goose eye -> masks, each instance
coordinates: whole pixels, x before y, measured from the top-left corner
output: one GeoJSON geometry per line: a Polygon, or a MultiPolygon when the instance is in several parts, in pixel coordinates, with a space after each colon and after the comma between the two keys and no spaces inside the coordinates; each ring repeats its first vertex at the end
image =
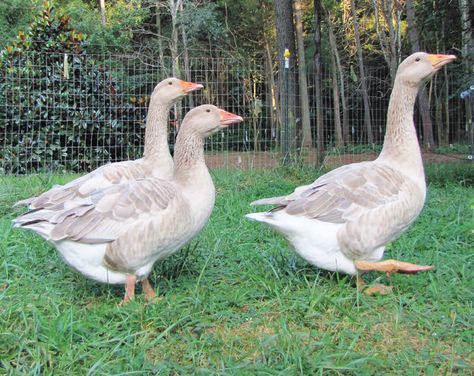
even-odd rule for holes
{"type": "Polygon", "coordinates": [[[169,83],[168,81],[168,85],[171,85],[174,84],[170,81],[169,83]]]}
{"type": "Polygon", "coordinates": [[[207,109],[206,112],[209,112],[207,113],[211,112],[210,109],[207,109]]]}
{"type": "Polygon", "coordinates": [[[420,61],[420,58],[416,58],[415,60],[416,62],[420,61]]]}

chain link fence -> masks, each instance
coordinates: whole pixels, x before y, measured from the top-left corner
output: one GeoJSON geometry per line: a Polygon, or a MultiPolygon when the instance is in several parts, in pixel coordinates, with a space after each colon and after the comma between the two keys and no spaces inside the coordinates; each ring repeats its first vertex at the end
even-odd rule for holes
{"type": "MultiPolygon", "coordinates": [[[[113,54],[109,53],[89,54],[40,53],[32,51],[14,55],[1,63],[0,90],[0,169],[3,173],[24,174],[40,171],[89,171],[105,163],[140,158],[143,152],[146,113],[150,94],[159,81],[171,75],[171,59],[158,63],[156,57],[140,53],[128,54],[113,54]]],[[[180,122],[188,109],[196,105],[211,103],[242,116],[245,121],[213,136],[206,143],[206,156],[209,167],[263,168],[279,165],[282,161],[282,133],[284,129],[277,92],[276,64],[260,58],[245,60],[237,58],[200,58],[189,60],[181,73],[177,74],[180,78],[203,84],[205,88],[191,94],[171,110],[169,126],[169,142],[172,150],[180,122]]],[[[340,158],[345,163],[344,156],[351,156],[351,161],[369,158],[381,149],[391,85],[388,70],[383,67],[369,69],[367,76],[371,118],[375,142],[368,145],[364,124],[364,111],[359,79],[352,68],[347,68],[342,84],[328,69],[322,72],[321,112],[323,121],[323,134],[316,134],[315,72],[310,64],[307,71],[309,108],[302,108],[299,94],[295,100],[297,108],[293,126],[296,130],[290,153],[292,160],[308,164],[317,163],[315,146],[318,137],[322,138],[325,158],[340,158]],[[309,112],[312,141],[313,147],[301,148],[302,111],[309,112]],[[348,122],[348,133],[342,143],[336,133],[342,111],[342,97],[348,122]]],[[[454,78],[454,69],[449,68],[444,74],[440,73],[428,86],[435,139],[445,145],[467,143],[466,103],[458,97],[461,89],[454,78]]],[[[421,120],[416,107],[415,119],[420,139],[423,139],[421,120]]],[[[289,72],[289,80],[296,82],[296,74],[289,72]]]]}

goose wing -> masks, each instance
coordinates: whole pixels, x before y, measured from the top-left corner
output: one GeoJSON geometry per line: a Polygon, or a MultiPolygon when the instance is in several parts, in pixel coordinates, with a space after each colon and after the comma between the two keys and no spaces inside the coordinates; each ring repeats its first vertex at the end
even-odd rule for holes
{"type": "Polygon", "coordinates": [[[46,237],[50,240],[57,241],[65,239],[85,243],[101,243],[114,241],[131,227],[141,221],[145,221],[150,218],[157,218],[169,207],[177,204],[180,200],[179,193],[174,185],[162,179],[146,178],[121,183],[97,191],[85,199],[79,199],[67,202],[59,207],[34,209],[18,218],[14,221],[16,227],[25,227],[34,230],[38,227],[44,229],[45,221],[48,225],[49,232],[46,237]]]}
{"type": "Polygon", "coordinates": [[[325,222],[340,223],[348,222],[389,207],[393,208],[397,203],[408,206],[407,200],[411,194],[417,190],[415,183],[396,170],[389,166],[372,162],[364,162],[344,166],[334,170],[322,176],[311,184],[298,188],[290,195],[255,201],[251,204],[266,204],[277,205],[273,210],[285,210],[287,214],[315,219],[325,222]]]}
{"type": "Polygon", "coordinates": [[[106,164],[93,171],[70,182],[64,185],[57,185],[38,196],[25,199],[17,202],[14,206],[27,206],[31,209],[51,208],[63,205],[68,201],[85,198],[94,193],[113,185],[122,183],[127,181],[139,179],[148,176],[146,165],[140,162],[141,160],[135,161],[128,161],[106,164]]]}

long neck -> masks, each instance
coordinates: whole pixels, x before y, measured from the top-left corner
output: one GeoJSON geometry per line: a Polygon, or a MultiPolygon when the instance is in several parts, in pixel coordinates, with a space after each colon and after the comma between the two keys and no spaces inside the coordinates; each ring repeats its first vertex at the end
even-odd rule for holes
{"type": "Polygon", "coordinates": [[[419,87],[403,83],[400,78],[396,78],[393,89],[391,94],[387,117],[387,125],[383,148],[378,160],[395,165],[410,175],[424,178],[423,166],[420,149],[413,120],[414,110],[414,106],[419,87]]]}
{"type": "Polygon", "coordinates": [[[207,169],[204,158],[204,139],[190,128],[182,127],[178,135],[175,146],[174,160],[175,168],[175,174],[176,180],[183,182],[187,180],[198,173],[198,170],[207,169]]]}
{"type": "Polygon", "coordinates": [[[204,139],[190,129],[183,126],[180,130],[176,142],[174,157],[175,169],[174,181],[177,184],[182,195],[190,204],[191,212],[195,222],[200,224],[199,229],[205,224],[211,213],[214,206],[215,198],[215,188],[210,174],[205,163],[204,156],[204,139]]]}
{"type": "Polygon", "coordinates": [[[169,112],[171,108],[171,104],[162,104],[157,96],[152,96],[149,107],[146,124],[145,136],[144,159],[152,159],[170,160],[172,162],[168,144],[168,130],[167,128],[169,112]]]}

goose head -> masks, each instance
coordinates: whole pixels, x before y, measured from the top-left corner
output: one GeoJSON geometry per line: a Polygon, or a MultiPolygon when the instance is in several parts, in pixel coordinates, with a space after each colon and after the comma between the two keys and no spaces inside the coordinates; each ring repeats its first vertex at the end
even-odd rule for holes
{"type": "Polygon", "coordinates": [[[418,86],[423,82],[432,77],[440,68],[456,59],[455,55],[430,54],[423,52],[416,52],[405,59],[399,66],[397,73],[397,77],[403,80],[403,81],[411,86],[418,86]]]}
{"type": "Polygon", "coordinates": [[[179,78],[171,77],[163,80],[157,84],[152,94],[152,98],[162,103],[169,103],[173,104],[189,93],[196,90],[203,88],[203,85],[190,82],[178,79],[179,78]]]}
{"type": "Polygon", "coordinates": [[[218,108],[219,107],[207,104],[196,107],[188,112],[184,117],[181,132],[186,129],[191,130],[203,138],[210,136],[220,130],[234,123],[238,123],[243,121],[243,118],[237,115],[218,108]]]}

